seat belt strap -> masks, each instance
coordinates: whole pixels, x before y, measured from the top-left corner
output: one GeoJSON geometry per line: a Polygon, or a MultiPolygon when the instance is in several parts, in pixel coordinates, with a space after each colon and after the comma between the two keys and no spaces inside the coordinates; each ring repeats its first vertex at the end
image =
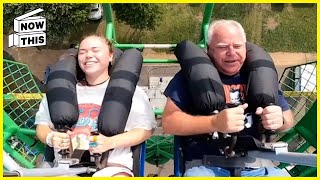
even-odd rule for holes
{"type": "Polygon", "coordinates": [[[241,177],[241,173],[243,169],[244,168],[231,168],[233,169],[229,169],[230,173],[231,176],[234,177],[241,177]]]}

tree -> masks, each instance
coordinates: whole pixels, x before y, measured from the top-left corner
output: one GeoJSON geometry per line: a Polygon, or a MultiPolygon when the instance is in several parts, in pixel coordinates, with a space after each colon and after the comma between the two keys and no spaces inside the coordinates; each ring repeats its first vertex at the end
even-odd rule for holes
{"type": "Polygon", "coordinates": [[[115,12],[116,17],[119,22],[124,22],[133,28],[140,31],[145,29],[148,30],[154,30],[157,24],[161,19],[163,13],[162,8],[160,4],[148,4],[136,3],[124,4],[116,3],[112,5],[113,9],[115,12]]]}
{"type": "Polygon", "coordinates": [[[60,43],[64,38],[69,36],[73,32],[81,31],[83,26],[87,23],[87,19],[89,4],[56,4],[42,3],[37,4],[37,3],[33,4],[29,3],[23,4],[9,4],[5,3],[3,8],[4,14],[4,32],[9,33],[13,30],[13,19],[35,9],[42,8],[44,11],[36,15],[38,16],[42,16],[46,18],[47,26],[46,24],[47,44],[50,45],[60,43]]]}

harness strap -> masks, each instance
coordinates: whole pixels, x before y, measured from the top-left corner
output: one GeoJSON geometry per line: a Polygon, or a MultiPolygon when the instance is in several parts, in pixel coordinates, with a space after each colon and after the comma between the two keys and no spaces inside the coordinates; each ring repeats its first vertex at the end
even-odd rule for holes
{"type": "Polygon", "coordinates": [[[230,175],[233,177],[241,177],[241,173],[244,168],[232,168],[227,170],[231,171],[230,172],[230,175]]]}
{"type": "Polygon", "coordinates": [[[71,157],[72,158],[76,158],[80,160],[82,159],[82,157],[86,150],[83,150],[75,149],[72,154],[71,157]]]}
{"type": "MultiPolygon", "coordinates": [[[[98,169],[102,169],[106,167],[107,167],[108,154],[104,153],[103,153],[100,158],[100,155],[96,154],[97,157],[96,158],[94,153],[94,157],[95,165],[96,165],[98,169]]],[[[88,159],[88,163],[91,162],[91,158],[89,157],[90,158],[84,157],[86,151],[88,150],[83,150],[75,149],[72,154],[71,157],[71,158],[75,158],[80,160],[80,161],[84,158],[85,158],[86,162],[88,159]]]]}

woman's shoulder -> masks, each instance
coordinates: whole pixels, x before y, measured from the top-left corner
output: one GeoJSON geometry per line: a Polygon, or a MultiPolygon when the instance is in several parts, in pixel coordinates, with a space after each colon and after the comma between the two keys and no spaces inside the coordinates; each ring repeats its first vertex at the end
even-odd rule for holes
{"type": "Polygon", "coordinates": [[[134,96],[143,96],[143,97],[147,96],[147,92],[146,94],[145,90],[143,90],[143,88],[137,85],[134,93],[134,96]]]}

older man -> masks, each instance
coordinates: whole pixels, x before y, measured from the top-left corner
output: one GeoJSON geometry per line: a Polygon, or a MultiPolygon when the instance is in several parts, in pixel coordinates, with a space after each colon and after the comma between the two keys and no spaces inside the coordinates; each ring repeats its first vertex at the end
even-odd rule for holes
{"type": "MultiPolygon", "coordinates": [[[[214,132],[231,133],[238,132],[244,129],[245,119],[244,111],[248,106],[247,102],[236,107],[225,109],[214,115],[204,116],[193,116],[189,111],[191,105],[187,99],[190,98],[190,93],[188,90],[186,82],[181,72],[178,72],[166,89],[165,94],[168,97],[162,120],[162,124],[165,132],[168,133],[185,137],[210,133],[214,132]]],[[[225,95],[229,97],[236,91],[241,92],[236,94],[244,93],[247,78],[239,72],[246,60],[246,36],[243,27],[238,22],[231,20],[219,20],[212,23],[209,28],[208,35],[208,55],[219,72],[222,81],[224,85],[225,95]]],[[[218,147],[208,146],[205,141],[197,142],[197,148],[193,147],[192,142],[184,143],[184,148],[188,150],[184,155],[187,160],[186,167],[185,176],[230,176],[230,169],[223,169],[225,168],[194,164],[191,159],[198,158],[209,153],[212,155],[219,155],[218,151],[218,147]]],[[[263,127],[268,130],[283,131],[290,129],[293,125],[293,117],[286,101],[281,93],[279,95],[278,104],[265,107],[258,107],[255,113],[261,116],[263,127]]],[[[288,173],[274,167],[261,167],[259,168],[244,168],[241,172],[241,176],[289,176],[288,173]]],[[[225,100],[230,101],[230,99],[225,100]]]]}

